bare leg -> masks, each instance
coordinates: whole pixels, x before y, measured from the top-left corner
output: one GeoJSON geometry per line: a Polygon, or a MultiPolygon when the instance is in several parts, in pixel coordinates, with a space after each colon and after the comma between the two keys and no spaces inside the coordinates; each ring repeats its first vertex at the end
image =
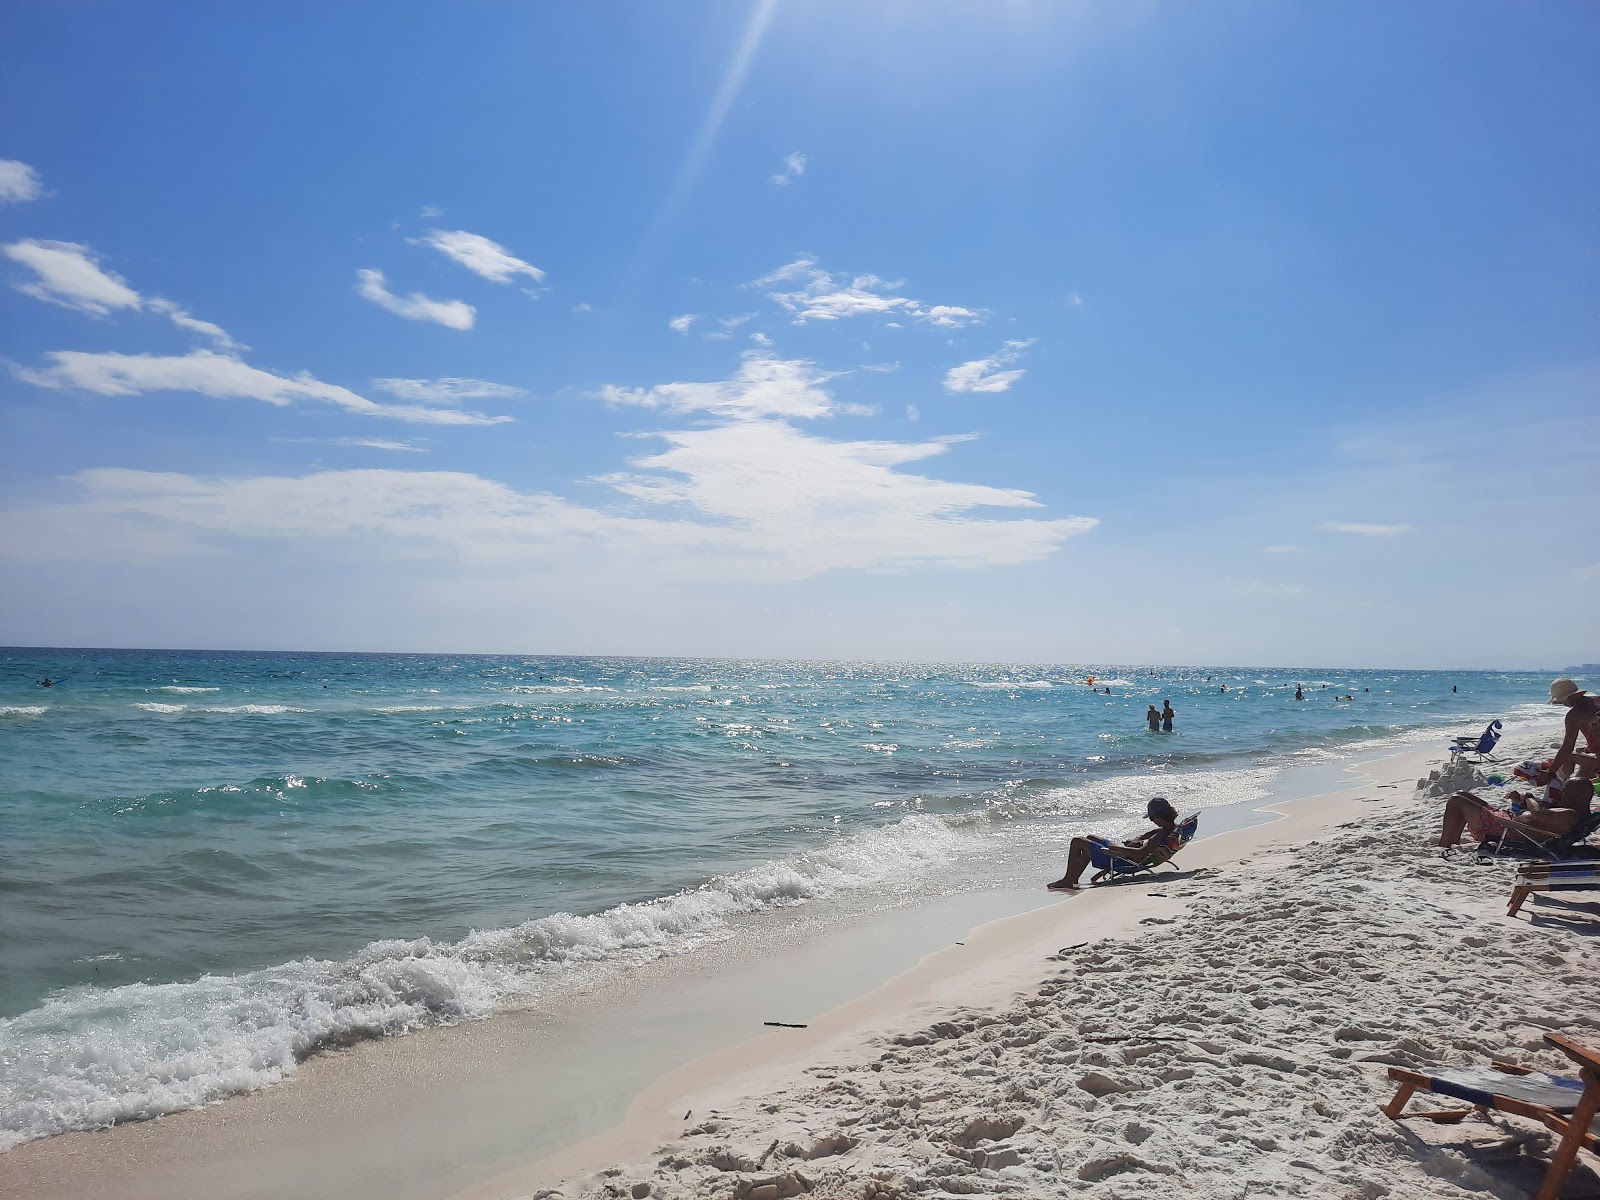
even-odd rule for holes
{"type": "Polygon", "coordinates": [[[1078,890],[1078,880],[1089,863],[1092,847],[1086,838],[1074,838],[1070,846],[1067,869],[1062,878],[1047,885],[1050,890],[1078,890]]]}
{"type": "Polygon", "coordinates": [[[1459,843],[1470,812],[1487,807],[1482,800],[1467,793],[1457,793],[1448,800],[1445,810],[1438,845],[1445,847],[1453,846],[1459,843]]]}

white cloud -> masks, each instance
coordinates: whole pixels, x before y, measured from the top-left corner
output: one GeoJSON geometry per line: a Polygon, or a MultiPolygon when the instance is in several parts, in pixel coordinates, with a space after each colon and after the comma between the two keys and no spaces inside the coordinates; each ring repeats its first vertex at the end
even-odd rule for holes
{"type": "Polygon", "coordinates": [[[391,439],[350,437],[339,438],[274,438],[273,441],[292,444],[329,445],[360,447],[395,452],[428,453],[427,448],[410,443],[391,439]]]}
{"type": "Polygon", "coordinates": [[[444,215],[443,210],[437,206],[429,204],[423,206],[419,209],[418,216],[422,219],[428,220],[440,218],[444,215]]]}
{"type": "Polygon", "coordinates": [[[1274,554],[1299,553],[1305,548],[1298,545],[1273,545],[1264,547],[1262,552],[1274,554]]]}
{"type": "Polygon", "coordinates": [[[754,331],[749,335],[752,342],[761,347],[770,347],[773,343],[771,337],[760,331],[754,331]]]}
{"type": "Polygon", "coordinates": [[[803,434],[779,421],[761,420],[665,436],[670,448],[633,464],[643,472],[605,479],[646,510],[646,516],[622,515],[585,507],[548,493],[523,492],[471,474],[380,469],[317,472],[306,476],[227,479],[116,469],[90,470],[68,477],[80,492],[74,501],[10,510],[2,521],[8,559],[148,560],[221,551],[237,540],[276,540],[304,552],[326,543],[341,556],[427,562],[548,574],[552,560],[574,569],[697,580],[734,578],[767,583],[811,577],[832,570],[943,566],[977,567],[1034,561],[1095,524],[1092,519],[980,519],[967,514],[979,507],[1038,507],[1028,493],[934,480],[897,471],[896,466],[944,453],[948,441],[909,445],[831,442],[803,434]]]}
{"type": "Polygon", "coordinates": [[[79,389],[106,396],[124,396],[166,391],[192,392],[220,399],[251,399],[282,407],[301,400],[328,403],[354,413],[420,423],[451,425],[491,425],[512,419],[450,409],[378,404],[348,389],[315,379],[305,372],[289,378],[253,367],[234,357],[207,351],[194,351],[184,357],[62,351],[49,354],[53,365],[44,369],[12,368],[18,377],[37,386],[55,389],[79,389]]]}
{"type": "Polygon", "coordinates": [[[757,419],[727,423],[707,429],[662,433],[668,449],[633,462],[637,472],[609,476],[601,480],[646,503],[668,505],[716,520],[745,535],[744,546],[769,561],[772,577],[799,578],[839,568],[878,569],[916,565],[980,566],[1019,563],[1046,557],[1066,539],[1094,527],[1094,519],[981,519],[966,515],[975,507],[1040,508],[1033,495],[1019,490],[949,482],[895,470],[899,466],[944,454],[960,437],[917,443],[833,441],[807,434],[780,420],[757,419]]]}
{"type": "Polygon", "coordinates": [[[339,439],[339,444],[348,445],[393,452],[403,452],[426,453],[425,448],[416,446],[409,443],[386,439],[366,438],[339,439]]]}
{"type": "Polygon", "coordinates": [[[668,327],[681,334],[686,334],[698,316],[698,314],[683,314],[669,320],[668,327]]]}
{"type": "Polygon", "coordinates": [[[435,379],[377,378],[372,380],[372,386],[404,400],[434,404],[452,404],[471,399],[515,399],[527,396],[525,389],[477,379],[454,377],[435,379]]]}
{"type": "Polygon", "coordinates": [[[37,277],[36,281],[16,285],[17,290],[33,297],[96,316],[104,316],[116,309],[141,309],[144,298],[120,277],[101,268],[89,247],[78,243],[25,239],[2,247],[6,256],[32,270],[37,277]]]}
{"type": "Polygon", "coordinates": [[[436,301],[418,292],[401,298],[387,290],[384,272],[373,269],[358,269],[357,291],[364,298],[398,316],[411,320],[431,321],[456,330],[471,330],[475,322],[475,307],[460,300],[436,301]]]}
{"type": "Polygon", "coordinates": [[[144,297],[121,277],[102,268],[90,247],[77,243],[28,239],[0,247],[0,252],[35,272],[36,280],[15,286],[24,294],[74,310],[103,318],[115,310],[151,311],[166,317],[179,327],[209,338],[226,350],[243,349],[217,324],[195,318],[174,302],[158,297],[144,297]]]}
{"type": "Polygon", "coordinates": [[[856,316],[906,314],[938,327],[953,328],[981,321],[985,315],[980,311],[952,305],[927,305],[915,299],[891,294],[902,285],[883,280],[873,275],[835,276],[817,266],[817,260],[809,256],[803,256],[754,282],[754,286],[766,289],[769,298],[794,315],[794,323],[802,324],[809,320],[836,320],[856,316]]]}
{"type": "Polygon", "coordinates": [[[35,200],[43,195],[42,183],[34,168],[18,160],[0,159],[0,204],[19,203],[35,200]]]}
{"type": "Polygon", "coordinates": [[[779,360],[758,351],[747,351],[738,372],[732,380],[702,383],[670,383],[647,389],[626,389],[610,384],[601,390],[601,398],[610,403],[655,409],[676,413],[705,412],[733,420],[770,416],[794,418],[817,418],[843,412],[859,412],[855,407],[838,404],[822,385],[834,377],[804,360],[779,360]]]}
{"type": "Polygon", "coordinates": [[[573,307],[572,311],[576,313],[589,313],[593,311],[591,304],[587,302],[581,302],[573,307]]]}
{"type": "Polygon", "coordinates": [[[450,231],[432,230],[415,242],[433,247],[454,261],[486,279],[498,283],[509,283],[516,275],[525,275],[537,282],[544,279],[545,271],[512,255],[504,247],[485,237],[462,230],[450,231]]]}
{"type": "Polygon", "coordinates": [[[919,421],[921,416],[920,411],[916,405],[908,404],[905,409],[905,415],[907,420],[913,422],[919,421]]]}
{"type": "Polygon", "coordinates": [[[969,361],[947,370],[944,382],[945,390],[955,393],[995,393],[1005,391],[1026,373],[1022,368],[1007,369],[1019,359],[1020,353],[1033,344],[1036,339],[1007,341],[1000,351],[990,357],[969,361]]]}
{"type": "Polygon", "coordinates": [[[783,171],[770,177],[770,183],[781,186],[787,186],[806,173],[807,156],[800,152],[793,152],[785,156],[783,171]]]}
{"type": "Polygon", "coordinates": [[[1392,537],[1407,533],[1412,527],[1408,524],[1376,524],[1341,522],[1325,522],[1320,526],[1324,531],[1371,537],[1392,537]]]}

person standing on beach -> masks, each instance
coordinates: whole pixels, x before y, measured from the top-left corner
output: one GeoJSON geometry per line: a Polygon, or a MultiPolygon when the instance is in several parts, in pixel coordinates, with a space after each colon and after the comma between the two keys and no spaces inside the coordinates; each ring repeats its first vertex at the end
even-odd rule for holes
{"type": "Polygon", "coordinates": [[[1147,721],[1149,732],[1158,732],[1160,727],[1161,715],[1152,702],[1148,707],[1147,714],[1147,721]]]}
{"type": "Polygon", "coordinates": [[[1580,778],[1591,778],[1600,772],[1600,699],[1590,694],[1568,678],[1560,678],[1551,683],[1549,705],[1565,705],[1569,709],[1565,719],[1563,740],[1556,755],[1547,768],[1540,771],[1534,781],[1540,786],[1547,785],[1569,762],[1575,765],[1574,774],[1580,778]],[[1576,741],[1581,732],[1584,738],[1587,752],[1576,751],[1576,741]]]}
{"type": "Polygon", "coordinates": [[[1163,731],[1169,733],[1173,732],[1173,723],[1175,711],[1171,705],[1169,700],[1165,700],[1161,714],[1162,724],[1163,731]]]}

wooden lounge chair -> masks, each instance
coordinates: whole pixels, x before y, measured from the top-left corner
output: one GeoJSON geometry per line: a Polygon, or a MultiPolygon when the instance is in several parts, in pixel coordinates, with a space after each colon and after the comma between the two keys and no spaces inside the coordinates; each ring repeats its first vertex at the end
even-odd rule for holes
{"type": "Polygon", "coordinates": [[[1172,834],[1153,852],[1137,860],[1106,854],[1110,862],[1089,879],[1091,886],[1153,870],[1158,866],[1165,864],[1195,836],[1198,824],[1198,813],[1181,820],[1175,827],[1172,834]]]}
{"type": "Polygon", "coordinates": [[[1600,1054],[1559,1034],[1548,1033],[1544,1039],[1579,1064],[1578,1079],[1552,1077],[1523,1067],[1494,1061],[1491,1068],[1455,1068],[1430,1077],[1398,1067],[1388,1069],[1388,1076],[1400,1085],[1383,1113],[1396,1121],[1423,1116],[1440,1123],[1458,1121],[1473,1112],[1501,1111],[1542,1122],[1561,1137],[1535,1200],[1556,1200],[1581,1147],[1600,1154],[1600,1137],[1594,1127],[1600,1107],[1600,1054]],[[1468,1101],[1472,1108],[1402,1114],[1406,1103],[1420,1090],[1468,1101]]]}
{"type": "Polygon", "coordinates": [[[1575,889],[1588,890],[1600,890],[1600,861],[1562,861],[1545,863],[1530,863],[1519,868],[1508,909],[1508,916],[1515,916],[1531,892],[1575,889]]]}

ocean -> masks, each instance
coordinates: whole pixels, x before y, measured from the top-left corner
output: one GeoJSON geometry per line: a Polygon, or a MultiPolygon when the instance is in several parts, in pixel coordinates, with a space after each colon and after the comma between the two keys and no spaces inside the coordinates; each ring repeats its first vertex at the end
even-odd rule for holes
{"type": "Polygon", "coordinates": [[[686,955],[747,935],[767,914],[869,912],[967,889],[1039,884],[1058,875],[1072,834],[1138,829],[1146,798],[1162,793],[1185,813],[1262,798],[1283,768],[1477,732],[1489,718],[1555,731],[1544,675],[1295,668],[963,665],[545,657],[11,649],[0,655],[0,1145],[172,1112],[275,1083],[318,1049],[534,1006],[660,955],[686,955]],[[1169,699],[1177,711],[1174,733],[1149,733],[1145,706],[1169,699]]]}

